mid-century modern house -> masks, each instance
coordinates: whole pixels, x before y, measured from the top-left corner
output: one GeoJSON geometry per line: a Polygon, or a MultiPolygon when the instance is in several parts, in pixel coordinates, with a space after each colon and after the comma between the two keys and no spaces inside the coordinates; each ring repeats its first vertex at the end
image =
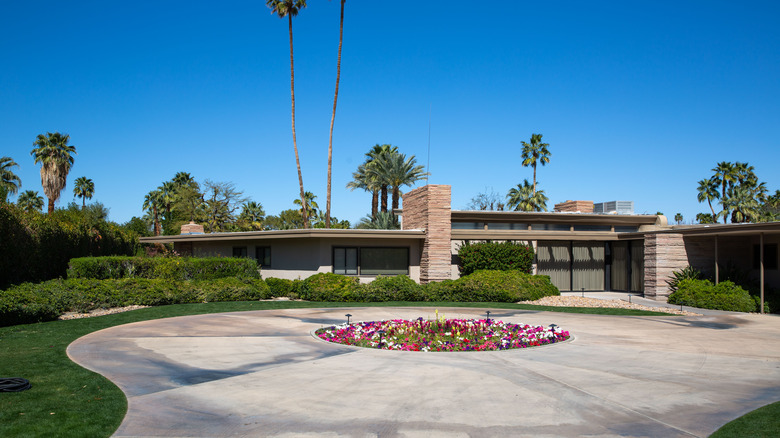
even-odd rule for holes
{"type": "Polygon", "coordinates": [[[215,233],[203,233],[203,227],[195,224],[183,225],[181,235],[161,236],[142,238],[143,243],[172,243],[178,253],[196,256],[239,256],[257,258],[265,277],[297,279],[323,271],[355,276],[366,283],[379,275],[406,275],[421,283],[458,278],[457,255],[459,247],[466,242],[487,241],[514,241],[532,245],[536,253],[533,272],[550,276],[553,283],[562,291],[614,291],[641,292],[648,298],[665,300],[669,293],[666,281],[672,272],[690,265],[716,278],[719,270],[738,268],[770,287],[780,288],[780,273],[778,269],[778,244],[780,240],[780,223],[687,225],[669,225],[663,215],[620,214],[619,210],[607,213],[608,202],[596,209],[591,201],[569,201],[556,205],[556,212],[456,211],[451,210],[451,187],[447,185],[426,185],[403,195],[402,224],[402,230],[316,229],[215,233]]]}

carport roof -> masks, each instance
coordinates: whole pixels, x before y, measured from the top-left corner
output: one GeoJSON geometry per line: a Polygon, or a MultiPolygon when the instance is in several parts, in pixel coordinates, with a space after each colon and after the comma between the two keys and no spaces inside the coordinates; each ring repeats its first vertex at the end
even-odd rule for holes
{"type": "Polygon", "coordinates": [[[208,233],[172,235],[145,237],[140,238],[141,243],[199,242],[214,241],[282,239],[315,238],[351,238],[374,239],[402,238],[424,240],[425,232],[421,230],[373,230],[351,229],[295,229],[289,230],[208,233]]]}

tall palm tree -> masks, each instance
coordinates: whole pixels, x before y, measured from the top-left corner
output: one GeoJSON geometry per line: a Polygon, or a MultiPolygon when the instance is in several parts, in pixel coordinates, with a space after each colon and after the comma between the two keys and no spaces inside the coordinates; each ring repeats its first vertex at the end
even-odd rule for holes
{"type": "Polygon", "coordinates": [[[73,192],[75,197],[82,197],[82,210],[86,209],[85,208],[85,200],[93,197],[95,188],[94,183],[92,180],[85,177],[80,177],[75,180],[75,186],[73,192]]]}
{"type": "Polygon", "coordinates": [[[517,211],[547,211],[546,203],[548,200],[543,190],[534,191],[533,187],[526,178],[522,184],[518,184],[516,188],[511,188],[507,195],[508,200],[507,205],[517,211]]]}
{"type": "Polygon", "coordinates": [[[191,175],[190,173],[181,171],[177,172],[172,181],[177,188],[185,187],[190,187],[195,189],[199,189],[199,185],[196,181],[191,175]]]}
{"type": "Polygon", "coordinates": [[[179,188],[174,181],[165,181],[162,185],[158,187],[157,191],[160,192],[160,204],[161,208],[165,210],[165,219],[171,219],[171,210],[176,199],[176,193],[179,188]]]}
{"type": "Polygon", "coordinates": [[[537,163],[539,163],[543,166],[549,163],[549,157],[551,154],[547,148],[549,144],[540,142],[542,141],[542,134],[532,134],[530,141],[530,144],[523,141],[521,143],[523,147],[522,154],[523,161],[522,164],[524,167],[533,166],[533,193],[536,193],[537,182],[536,177],[537,163]]]}
{"type": "Polygon", "coordinates": [[[305,228],[308,228],[308,213],[306,210],[305,195],[301,169],[297,145],[295,125],[295,104],[294,81],[293,31],[292,18],[298,14],[298,12],[306,7],[306,0],[267,0],[266,3],[273,13],[277,15],[281,18],[287,17],[288,21],[290,52],[291,85],[292,129],[293,142],[300,189],[300,197],[302,204],[302,216],[305,228]]]}
{"type": "Polygon", "coordinates": [[[0,159],[0,203],[5,202],[8,194],[16,194],[21,186],[21,179],[10,169],[14,167],[18,167],[18,164],[9,157],[5,156],[0,159]]]}
{"type": "Polygon", "coordinates": [[[44,193],[48,199],[48,213],[54,212],[54,204],[59,198],[61,192],[66,186],[67,176],[73,163],[76,152],[75,146],[68,145],[70,137],[66,134],[57,133],[49,133],[45,136],[39,133],[36,140],[33,144],[35,146],[31,152],[34,159],[35,164],[41,163],[41,180],[44,193]]]}
{"type": "Polygon", "coordinates": [[[376,144],[366,155],[367,158],[365,163],[367,171],[373,173],[376,178],[377,176],[380,188],[381,212],[388,212],[388,189],[390,185],[389,181],[382,173],[378,171],[376,161],[381,158],[398,153],[398,147],[387,144],[380,145],[376,144]]]}
{"type": "Polygon", "coordinates": [[[25,211],[28,212],[35,211],[39,211],[43,208],[44,202],[43,197],[39,196],[37,191],[27,190],[19,195],[17,199],[17,205],[25,211]]]}
{"type": "Polygon", "coordinates": [[[735,167],[733,163],[724,161],[716,164],[716,167],[711,170],[715,172],[712,178],[716,183],[717,185],[721,186],[721,192],[720,201],[723,206],[723,210],[718,214],[723,216],[724,225],[726,223],[729,215],[729,211],[725,203],[727,185],[733,185],[736,180],[735,167]]]}
{"type": "Polygon", "coordinates": [[[387,183],[392,192],[392,209],[398,209],[401,192],[400,188],[403,186],[410,186],[428,175],[423,165],[417,165],[415,155],[407,158],[405,154],[396,152],[380,155],[377,159],[373,161],[370,170],[381,180],[387,183]]]}
{"type": "Polygon", "coordinates": [[[151,213],[153,221],[154,233],[155,236],[159,236],[161,233],[161,226],[159,218],[162,194],[159,190],[153,190],[146,195],[143,202],[142,209],[148,211],[151,213]]]}
{"type": "Polygon", "coordinates": [[[708,179],[703,179],[698,182],[699,185],[697,189],[698,192],[697,199],[699,203],[707,201],[712,213],[713,218],[717,216],[712,205],[712,200],[721,198],[718,189],[718,185],[714,178],[710,178],[708,179]]]}
{"type": "Polygon", "coordinates": [[[330,126],[330,130],[328,154],[327,184],[326,203],[325,228],[330,228],[331,212],[331,184],[332,162],[332,150],[333,130],[335,119],[338,95],[340,78],[340,70],[343,34],[344,10],[345,0],[341,0],[340,11],[340,23],[339,42],[337,62],[337,72],[332,117],[330,126]]]}
{"type": "Polygon", "coordinates": [[[356,172],[352,174],[353,181],[349,182],[346,187],[352,190],[358,189],[363,189],[372,193],[371,210],[371,217],[376,218],[378,212],[379,196],[381,185],[378,178],[373,173],[368,171],[366,163],[359,166],[356,172]]]}

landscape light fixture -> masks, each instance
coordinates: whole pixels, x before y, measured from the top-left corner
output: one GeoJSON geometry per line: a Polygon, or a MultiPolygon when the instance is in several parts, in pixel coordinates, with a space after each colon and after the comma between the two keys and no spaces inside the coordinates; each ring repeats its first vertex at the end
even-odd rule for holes
{"type": "Polygon", "coordinates": [[[582,297],[584,298],[584,288],[585,287],[581,288],[582,297]]]}
{"type": "Polygon", "coordinates": [[[376,333],[379,333],[380,337],[378,348],[382,349],[383,337],[386,332],[384,331],[386,330],[381,329],[376,333]]]}
{"type": "Polygon", "coordinates": [[[348,313],[349,314],[344,315],[347,317],[347,325],[351,324],[350,323],[350,318],[352,315],[348,313]]]}
{"type": "Polygon", "coordinates": [[[488,310],[487,312],[486,310],[487,319],[486,317],[487,321],[488,325],[490,322],[490,313],[492,313],[488,310]]]}
{"type": "Polygon", "coordinates": [[[555,328],[558,327],[557,325],[553,323],[554,324],[550,324],[549,326],[552,332],[555,333],[555,328]]]}

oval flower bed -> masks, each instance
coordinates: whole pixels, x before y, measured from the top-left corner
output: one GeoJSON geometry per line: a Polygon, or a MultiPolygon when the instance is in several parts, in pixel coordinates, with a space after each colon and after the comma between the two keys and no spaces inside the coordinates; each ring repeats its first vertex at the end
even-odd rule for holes
{"type": "Polygon", "coordinates": [[[425,320],[421,317],[413,320],[394,320],[346,323],[317,330],[315,334],[321,339],[331,342],[369,348],[409,351],[485,351],[524,348],[551,344],[569,339],[571,335],[553,324],[548,327],[506,323],[491,319],[445,319],[425,320]]]}

